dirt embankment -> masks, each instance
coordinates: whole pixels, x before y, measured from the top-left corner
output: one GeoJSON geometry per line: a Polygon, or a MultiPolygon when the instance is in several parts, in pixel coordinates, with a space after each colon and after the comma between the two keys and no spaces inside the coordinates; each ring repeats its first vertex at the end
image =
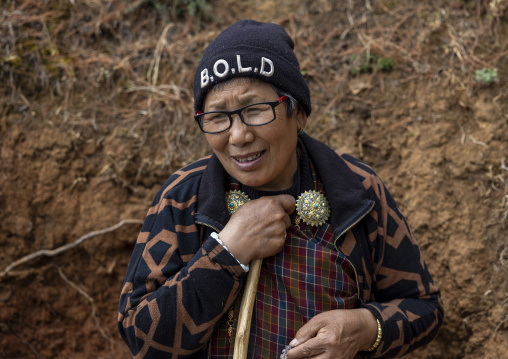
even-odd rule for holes
{"type": "Polygon", "coordinates": [[[296,41],[296,51],[312,92],[313,110],[307,132],[328,144],[363,159],[379,172],[409,221],[445,302],[446,320],[435,342],[408,356],[412,358],[508,358],[508,18],[506,1],[450,1],[419,2],[369,1],[349,7],[347,1],[286,1],[257,0],[248,3],[229,1],[55,1],[3,1],[0,28],[0,358],[123,358],[130,357],[116,330],[118,296],[136,236],[154,194],[171,172],[209,152],[192,118],[192,78],[203,49],[222,28],[243,17],[282,24],[296,41]],[[58,251],[28,259],[10,268],[15,261],[45,248],[58,251]],[[133,223],[109,228],[125,219],[134,219],[133,223]]]}

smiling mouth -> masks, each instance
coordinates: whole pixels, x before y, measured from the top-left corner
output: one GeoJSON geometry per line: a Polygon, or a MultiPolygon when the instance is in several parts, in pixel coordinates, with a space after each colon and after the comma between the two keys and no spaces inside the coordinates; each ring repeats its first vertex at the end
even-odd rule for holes
{"type": "Polygon", "coordinates": [[[236,161],[241,163],[250,162],[255,160],[259,158],[265,152],[264,151],[257,153],[257,154],[246,157],[233,157],[236,161]]]}

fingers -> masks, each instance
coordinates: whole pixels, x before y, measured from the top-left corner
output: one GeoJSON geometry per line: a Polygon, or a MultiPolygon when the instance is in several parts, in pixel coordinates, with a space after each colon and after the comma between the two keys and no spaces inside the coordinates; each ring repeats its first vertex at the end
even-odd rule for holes
{"type": "Polygon", "coordinates": [[[300,328],[296,334],[295,338],[290,343],[291,347],[295,347],[301,345],[305,343],[316,336],[321,328],[321,325],[317,326],[312,320],[307,323],[307,324],[300,328]]]}
{"type": "Polygon", "coordinates": [[[291,349],[288,353],[288,358],[305,358],[314,357],[324,353],[329,349],[327,343],[325,334],[326,330],[323,331],[325,324],[320,319],[320,314],[314,317],[302,327],[298,331],[294,339],[290,343],[291,349]]]}
{"type": "MultiPolygon", "coordinates": [[[[276,196],[270,197],[278,202],[282,208],[284,210],[285,214],[282,219],[284,223],[284,225],[286,229],[290,227],[291,226],[291,222],[290,215],[294,212],[296,204],[296,202],[293,196],[287,195],[278,195],[276,196]]],[[[284,237],[286,237],[286,233],[284,233],[284,237]]]]}
{"type": "Polygon", "coordinates": [[[284,245],[286,236],[286,228],[290,227],[291,223],[289,214],[293,212],[295,207],[295,201],[293,197],[289,195],[279,195],[275,196],[263,197],[246,203],[237,210],[232,216],[230,220],[219,234],[220,239],[232,254],[243,264],[248,263],[253,259],[260,258],[265,258],[276,254],[281,251],[284,245]]]}
{"type": "MultiPolygon", "coordinates": [[[[286,229],[290,227],[291,225],[291,220],[289,215],[287,213],[284,217],[284,221],[285,227],[286,229]]],[[[284,232],[285,234],[286,236],[286,232],[284,232]]]]}
{"type": "Polygon", "coordinates": [[[342,310],[343,309],[329,311],[318,314],[312,318],[296,333],[296,337],[290,344],[291,348],[288,352],[287,358],[292,359],[313,357],[318,358],[350,359],[355,357],[358,352],[369,347],[372,343],[374,333],[370,334],[370,324],[362,319],[365,314],[371,314],[365,307],[360,309],[342,310]],[[368,313],[363,313],[364,309],[368,313]]]}
{"type": "Polygon", "coordinates": [[[285,228],[287,228],[291,225],[290,216],[294,211],[295,209],[296,202],[293,196],[288,195],[280,195],[265,197],[248,202],[239,209],[233,216],[240,216],[244,218],[255,217],[258,221],[267,223],[274,221],[283,223],[285,228]]]}
{"type": "Polygon", "coordinates": [[[287,359],[306,358],[320,358],[324,357],[328,358],[329,356],[325,355],[321,356],[328,351],[327,344],[318,337],[310,339],[304,343],[303,343],[291,348],[287,353],[287,359]]]}
{"type": "MultiPolygon", "coordinates": [[[[313,358],[317,357],[321,358],[320,355],[325,353],[329,351],[330,347],[326,341],[320,336],[318,335],[311,338],[306,339],[303,343],[296,340],[291,342],[291,348],[288,352],[287,359],[304,358],[313,358]]],[[[327,355],[323,357],[328,357],[327,355]]]]}
{"type": "Polygon", "coordinates": [[[276,195],[278,196],[273,196],[273,198],[277,199],[286,213],[289,215],[293,213],[295,209],[296,203],[296,202],[293,196],[289,195],[276,195]]]}

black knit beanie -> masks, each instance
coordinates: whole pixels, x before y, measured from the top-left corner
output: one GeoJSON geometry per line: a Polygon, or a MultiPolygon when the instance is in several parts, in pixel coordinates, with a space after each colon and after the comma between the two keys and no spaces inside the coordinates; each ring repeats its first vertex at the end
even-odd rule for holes
{"type": "Polygon", "coordinates": [[[311,105],[310,92],[307,84],[301,73],[299,63],[293,51],[295,43],[281,26],[271,23],[263,23],[251,20],[243,20],[236,23],[225,30],[207,47],[195,75],[193,87],[194,91],[194,107],[196,113],[202,110],[204,98],[209,89],[218,83],[237,77],[252,77],[272,84],[293,96],[303,108],[308,116],[311,112],[311,105]]]}

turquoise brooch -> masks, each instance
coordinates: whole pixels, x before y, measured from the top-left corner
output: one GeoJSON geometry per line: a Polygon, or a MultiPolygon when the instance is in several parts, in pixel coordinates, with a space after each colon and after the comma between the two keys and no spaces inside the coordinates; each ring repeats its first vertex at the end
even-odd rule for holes
{"type": "MultiPolygon", "coordinates": [[[[306,191],[299,196],[296,202],[296,206],[297,216],[295,220],[295,225],[299,225],[302,221],[311,226],[319,226],[326,222],[330,215],[330,207],[328,201],[324,195],[317,191],[314,190],[310,191],[306,191]]],[[[228,211],[230,215],[234,214],[241,206],[250,200],[246,194],[237,190],[233,190],[226,192],[225,198],[228,211]]]]}
{"type": "Polygon", "coordinates": [[[296,208],[298,216],[295,220],[296,225],[300,225],[300,220],[311,226],[320,226],[327,220],[330,214],[330,209],[328,201],[324,195],[317,191],[314,190],[310,191],[306,191],[299,196],[296,203],[296,208]]]}
{"type": "Polygon", "coordinates": [[[244,204],[250,200],[246,194],[240,191],[236,190],[232,190],[227,192],[225,197],[228,210],[229,214],[231,215],[235,213],[238,209],[240,207],[244,204]]]}

